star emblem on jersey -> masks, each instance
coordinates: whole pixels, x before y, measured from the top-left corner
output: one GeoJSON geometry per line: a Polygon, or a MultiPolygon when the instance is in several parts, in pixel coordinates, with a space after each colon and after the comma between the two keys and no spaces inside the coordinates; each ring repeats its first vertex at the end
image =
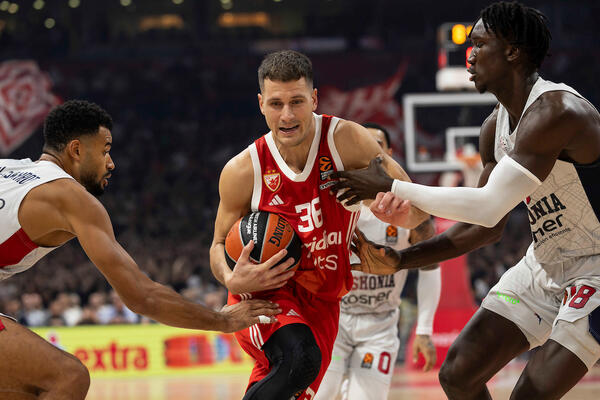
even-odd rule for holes
{"type": "Polygon", "coordinates": [[[274,206],[283,205],[284,203],[284,201],[277,195],[275,195],[272,200],[267,204],[270,206],[274,206]]]}
{"type": "Polygon", "coordinates": [[[373,363],[374,357],[372,353],[366,353],[364,356],[361,364],[361,368],[369,369],[371,368],[373,363]]]}
{"type": "Polygon", "coordinates": [[[275,192],[280,188],[281,184],[281,178],[280,173],[273,170],[274,171],[267,171],[263,176],[264,181],[267,188],[273,192],[275,192]]]}

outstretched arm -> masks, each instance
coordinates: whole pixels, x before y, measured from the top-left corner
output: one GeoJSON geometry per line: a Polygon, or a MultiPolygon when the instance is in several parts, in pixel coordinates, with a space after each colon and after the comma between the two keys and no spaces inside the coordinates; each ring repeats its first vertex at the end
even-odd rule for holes
{"type": "MultiPolygon", "coordinates": [[[[410,178],[401,166],[390,156],[382,152],[380,145],[375,140],[364,127],[351,121],[341,120],[336,128],[335,135],[335,144],[337,148],[344,166],[345,171],[333,175],[333,179],[338,179],[338,174],[343,174],[347,172],[354,172],[358,173],[369,165],[370,160],[378,156],[381,160],[381,168],[389,178],[391,183],[392,178],[407,182],[411,182],[410,178]]],[[[394,225],[409,229],[415,228],[430,216],[418,208],[413,206],[408,202],[401,203],[402,215],[395,221],[394,225]]],[[[354,204],[361,200],[375,199],[376,191],[370,196],[366,196],[349,202],[348,204],[354,204]]],[[[344,200],[349,197],[345,194],[338,193],[338,199],[344,200]]],[[[333,186],[332,191],[337,192],[341,187],[333,186]]]]}
{"type": "MultiPolygon", "coordinates": [[[[397,251],[370,243],[363,236],[359,235],[356,246],[361,252],[360,259],[372,259],[372,265],[389,265],[388,269],[373,267],[370,273],[387,274],[403,269],[419,268],[459,256],[486,245],[496,242],[501,238],[508,216],[505,216],[498,224],[490,228],[464,223],[457,223],[443,233],[415,244],[408,248],[397,251]]],[[[491,172],[496,164],[493,153],[494,147],[494,136],[496,119],[495,112],[483,124],[480,139],[480,151],[484,167],[478,183],[479,187],[485,185],[491,172]]]]}
{"type": "Polygon", "coordinates": [[[62,199],[63,203],[62,211],[66,220],[70,226],[70,231],[75,234],[84,250],[91,260],[99,269],[119,295],[128,308],[137,313],[142,314],[167,325],[187,328],[231,332],[240,330],[259,322],[272,322],[271,318],[259,317],[273,315],[279,312],[278,307],[272,303],[260,301],[244,302],[217,312],[187,300],[171,289],[148,278],[138,267],[134,261],[116,240],[108,214],[102,205],[92,196],[74,182],[69,182],[62,199]]]}
{"type": "Polygon", "coordinates": [[[560,153],[572,148],[583,119],[576,108],[565,105],[562,97],[555,99],[556,95],[550,95],[539,99],[522,118],[515,146],[512,152],[501,159],[489,175],[487,183],[479,188],[464,188],[430,187],[396,180],[390,181],[375,165],[367,172],[341,172],[336,175],[343,178],[333,189],[351,188],[340,198],[358,200],[365,196],[365,188],[377,183],[379,192],[387,191],[391,181],[391,194],[381,195],[372,205],[372,211],[376,213],[375,207],[381,211],[385,210],[389,213],[389,203],[399,198],[410,201],[418,207],[434,215],[450,219],[491,227],[495,226],[515,206],[538,188],[551,171],[560,153]]]}

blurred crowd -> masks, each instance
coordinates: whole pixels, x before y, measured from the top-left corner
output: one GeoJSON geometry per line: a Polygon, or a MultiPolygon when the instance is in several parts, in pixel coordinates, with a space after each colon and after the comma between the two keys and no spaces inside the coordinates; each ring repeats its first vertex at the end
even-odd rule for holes
{"type": "MultiPolygon", "coordinates": [[[[211,242],[218,199],[218,175],[226,161],[268,130],[257,106],[256,70],[262,55],[251,51],[244,37],[224,36],[209,42],[205,38],[183,41],[184,36],[155,35],[150,31],[138,38],[125,39],[100,37],[105,27],[90,24],[82,38],[59,30],[49,32],[41,28],[22,35],[0,35],[4,58],[35,58],[53,81],[53,92],[64,99],[84,99],[96,102],[106,109],[114,119],[112,157],[117,165],[105,194],[101,199],[111,216],[117,238],[149,277],[167,285],[193,301],[218,310],[226,301],[226,292],[210,273],[208,250],[211,242]]],[[[75,242],[57,249],[31,269],[0,283],[0,311],[13,316],[27,326],[152,322],[133,314],[126,307],[75,242]]],[[[382,47],[376,51],[362,51],[353,47],[349,51],[309,53],[315,66],[315,81],[318,87],[331,86],[346,90],[386,81],[403,61],[408,66],[404,80],[396,95],[399,105],[405,92],[435,92],[436,57],[434,21],[424,25],[426,35],[403,36],[393,31],[366,30],[368,35],[382,35],[382,47]]],[[[478,303],[503,272],[520,258],[531,240],[526,212],[518,207],[510,217],[502,242],[471,253],[468,258],[474,297],[478,303]]],[[[600,63],[600,50],[559,46],[569,39],[564,37],[542,69],[544,77],[571,84],[598,107],[600,88],[594,67],[600,63]]],[[[38,158],[42,145],[41,129],[8,157],[13,158],[38,158]]],[[[437,183],[416,174],[412,177],[418,182],[437,183]]],[[[394,138],[396,148],[403,148],[401,134],[394,138]]],[[[432,153],[443,153],[442,147],[427,149],[432,153]]]]}

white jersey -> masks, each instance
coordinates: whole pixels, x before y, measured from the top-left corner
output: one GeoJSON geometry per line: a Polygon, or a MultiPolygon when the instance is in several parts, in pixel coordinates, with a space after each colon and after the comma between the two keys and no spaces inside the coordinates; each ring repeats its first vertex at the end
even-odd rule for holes
{"type": "MultiPolygon", "coordinates": [[[[400,303],[400,295],[405,283],[407,275],[407,270],[402,270],[390,275],[380,275],[368,274],[358,271],[352,271],[353,279],[352,290],[341,299],[341,311],[350,314],[381,313],[396,310],[400,303]]],[[[368,207],[363,206],[356,228],[361,230],[370,241],[399,250],[409,247],[409,240],[410,230],[394,226],[381,221],[375,217],[368,207]]],[[[358,257],[353,254],[351,258],[351,263],[360,263],[358,257]]]]}
{"type": "Polygon", "coordinates": [[[6,279],[16,273],[21,272],[33,266],[36,262],[54,249],[56,247],[49,248],[37,247],[22,229],[18,220],[18,212],[22,201],[29,191],[38,186],[62,178],[73,178],[54,163],[47,161],[33,162],[29,159],[16,160],[8,159],[0,159],[0,280],[6,279]]]}
{"type": "MultiPolygon", "coordinates": [[[[600,224],[598,218],[600,211],[600,162],[584,166],[565,161],[557,160],[552,170],[541,186],[525,200],[528,212],[532,235],[532,242],[527,253],[533,253],[537,261],[548,268],[561,269],[561,263],[575,257],[600,254],[600,224]]],[[[512,151],[518,134],[519,125],[518,123],[511,135],[507,110],[500,104],[497,116],[495,139],[495,158],[498,162],[503,156],[512,151]]],[[[558,84],[538,78],[531,91],[523,110],[523,114],[541,94],[551,91],[566,91],[582,98],[579,93],[565,84],[558,84]]],[[[549,276],[561,281],[576,271],[546,271],[549,276]]],[[[590,270],[577,270],[577,276],[600,271],[597,265],[590,270]]]]}

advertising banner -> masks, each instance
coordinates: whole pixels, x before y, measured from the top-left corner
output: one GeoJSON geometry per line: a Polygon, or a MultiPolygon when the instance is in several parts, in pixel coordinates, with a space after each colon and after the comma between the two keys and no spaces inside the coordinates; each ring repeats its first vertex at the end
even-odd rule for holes
{"type": "Polygon", "coordinates": [[[250,372],[253,362],[239,346],[233,335],[211,332],[182,329],[155,324],[151,325],[118,325],[36,328],[32,330],[58,347],[78,357],[87,367],[93,377],[136,376],[153,375],[215,373],[250,372]]]}

